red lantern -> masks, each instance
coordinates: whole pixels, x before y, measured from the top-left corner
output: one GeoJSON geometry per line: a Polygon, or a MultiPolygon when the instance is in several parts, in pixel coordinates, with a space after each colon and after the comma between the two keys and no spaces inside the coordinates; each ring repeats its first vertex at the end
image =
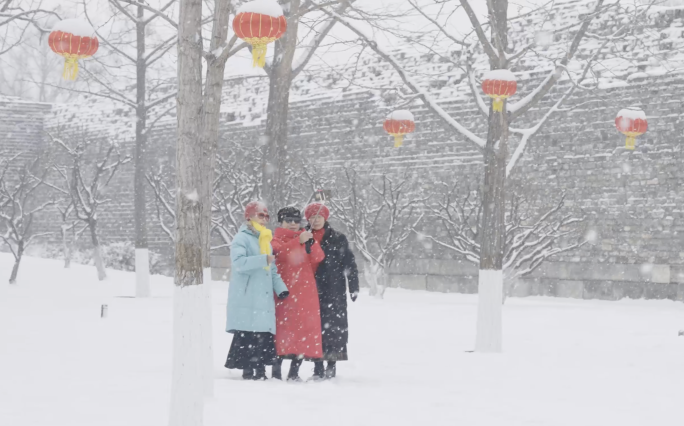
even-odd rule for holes
{"type": "Polygon", "coordinates": [[[252,46],[253,62],[253,66],[263,68],[265,65],[267,45],[282,37],[287,29],[287,21],[283,13],[281,6],[274,0],[257,0],[244,4],[239,8],[233,22],[233,28],[237,36],[252,46]]]}
{"type": "Polygon", "coordinates": [[[409,111],[405,110],[397,110],[390,114],[385,121],[383,127],[386,132],[394,137],[395,141],[395,148],[401,147],[403,144],[403,137],[404,135],[415,131],[415,123],[413,114],[409,111]]]}
{"type": "Polygon", "coordinates": [[[493,99],[493,111],[498,112],[503,112],[503,100],[515,94],[517,90],[517,82],[515,76],[511,71],[504,69],[499,70],[492,70],[485,73],[482,84],[482,89],[486,95],[493,99]]]}
{"type": "Polygon", "coordinates": [[[66,19],[59,22],[53,29],[49,36],[48,42],[51,49],[56,53],[65,58],[65,64],[63,74],[64,80],[76,80],[78,73],[78,60],[88,58],[95,54],[99,46],[99,42],[95,34],[95,30],[86,22],[76,19],[66,19]]]}
{"type": "Polygon", "coordinates": [[[635,145],[636,137],[642,135],[647,131],[648,125],[645,113],[641,109],[632,107],[620,110],[615,120],[615,124],[617,129],[626,136],[626,149],[633,150],[635,149],[635,145]]]}

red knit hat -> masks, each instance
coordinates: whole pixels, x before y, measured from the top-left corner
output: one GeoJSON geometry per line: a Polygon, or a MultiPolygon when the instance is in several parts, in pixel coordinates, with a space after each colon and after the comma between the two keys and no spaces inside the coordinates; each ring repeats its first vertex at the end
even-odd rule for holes
{"type": "Polygon", "coordinates": [[[319,203],[313,203],[308,205],[305,209],[305,216],[308,221],[312,217],[318,215],[322,216],[326,221],[328,220],[330,213],[329,209],[323,204],[319,203]]]}
{"type": "Polygon", "coordinates": [[[245,219],[250,220],[254,216],[260,212],[268,214],[268,211],[266,206],[263,202],[259,201],[252,201],[246,205],[245,210],[245,219]]]}

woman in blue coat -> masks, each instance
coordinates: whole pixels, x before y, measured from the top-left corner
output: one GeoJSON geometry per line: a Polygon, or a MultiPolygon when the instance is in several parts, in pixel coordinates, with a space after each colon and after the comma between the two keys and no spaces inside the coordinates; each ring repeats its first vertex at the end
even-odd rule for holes
{"type": "Polygon", "coordinates": [[[230,369],[242,369],[244,380],[266,380],[265,365],[273,365],[276,359],[274,336],[276,331],[275,302],[274,294],[282,300],[290,293],[277,271],[270,243],[272,238],[272,232],[265,227],[269,219],[268,211],[262,202],[251,202],[246,206],[245,213],[246,223],[242,225],[231,244],[231,275],[227,307],[227,332],[233,333],[233,338],[225,366],[230,369]]]}

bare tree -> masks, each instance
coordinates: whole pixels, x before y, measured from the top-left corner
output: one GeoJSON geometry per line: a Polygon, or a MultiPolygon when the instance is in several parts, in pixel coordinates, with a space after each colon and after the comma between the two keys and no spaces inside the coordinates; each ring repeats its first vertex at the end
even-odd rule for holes
{"type": "MultiPolygon", "coordinates": [[[[428,4],[409,1],[416,14],[420,15],[434,36],[442,39],[445,43],[458,46],[458,56],[440,49],[440,42],[423,43],[424,47],[444,60],[465,69],[473,100],[487,125],[487,138],[479,136],[440,106],[431,92],[420,85],[398,59],[385,51],[352,21],[331,10],[322,8],[329,16],[334,17],[364,41],[366,45],[391,66],[403,82],[402,90],[411,94],[412,99],[419,101],[440,119],[446,128],[461,135],[483,154],[484,172],[482,187],[483,211],[481,217],[478,313],[476,347],[477,352],[500,352],[502,348],[502,310],[505,233],[505,207],[506,177],[513,172],[529,141],[552,115],[563,111],[562,105],[577,90],[590,90],[585,79],[600,53],[610,43],[634,30],[650,6],[622,7],[619,2],[596,1],[586,13],[580,13],[576,21],[559,23],[552,38],[566,46],[550,53],[535,49],[535,42],[515,47],[508,37],[509,23],[527,14],[508,17],[508,0],[487,0],[487,22],[481,22],[468,0],[447,0],[428,4]],[[477,86],[475,71],[471,64],[472,54],[477,51],[485,56],[490,70],[512,69],[524,58],[552,68],[540,84],[516,103],[505,102],[500,113],[487,106],[477,86]],[[514,121],[519,120],[549,94],[564,74],[571,83],[554,102],[530,128],[517,128],[510,126],[514,121]],[[453,35],[449,20],[457,10],[464,10],[474,30],[464,36],[453,35]],[[509,156],[509,140],[511,135],[520,135],[513,154],[509,156]],[[612,20],[615,25],[604,25],[598,17],[612,20]],[[590,33],[592,40],[585,42],[590,33]]],[[[545,22],[553,17],[554,2],[550,2],[529,13],[539,14],[545,22]]],[[[529,28],[524,34],[533,41],[535,28],[529,28]]],[[[417,46],[421,45],[421,40],[412,34],[411,39],[417,46]]]]}
{"type": "Polygon", "coordinates": [[[57,11],[43,7],[43,0],[0,0],[0,29],[6,34],[0,41],[0,55],[4,54],[21,44],[24,37],[32,29],[36,30],[41,34],[49,33],[49,29],[45,27],[49,18],[59,18],[57,11]]]}
{"type": "Polygon", "coordinates": [[[175,191],[169,187],[169,182],[173,177],[168,174],[162,166],[157,173],[150,173],[145,176],[153,192],[155,199],[156,216],[159,224],[163,232],[172,242],[175,241],[175,191]]]}
{"type": "MultiPolygon", "coordinates": [[[[562,194],[559,200],[539,214],[535,214],[532,204],[525,196],[514,193],[507,197],[505,225],[503,268],[504,276],[504,299],[514,291],[521,277],[529,275],[550,257],[575,250],[585,244],[583,228],[585,217],[564,211],[566,194],[562,194]]],[[[440,246],[456,253],[474,264],[480,264],[481,248],[480,241],[483,206],[481,197],[478,190],[462,190],[458,184],[450,186],[443,183],[444,191],[441,199],[432,199],[425,203],[430,215],[443,226],[439,237],[427,234],[419,234],[440,246]]]]}
{"type": "MultiPolygon", "coordinates": [[[[240,145],[231,145],[226,152],[218,154],[215,163],[211,194],[212,198],[211,235],[218,238],[221,242],[219,246],[210,246],[211,251],[230,246],[234,236],[238,231],[243,222],[242,215],[245,206],[251,201],[260,198],[262,180],[260,172],[261,159],[260,155],[253,156],[253,152],[240,145]]],[[[172,182],[175,172],[175,168],[161,166],[157,172],[147,174],[147,180],[154,193],[157,219],[164,233],[173,241],[174,236],[171,230],[175,225],[175,192],[172,182]]],[[[283,199],[288,203],[296,203],[302,200],[302,187],[301,174],[293,170],[288,170],[285,183],[286,187],[283,199]]]]}
{"type": "Polygon", "coordinates": [[[61,203],[57,201],[56,206],[62,222],[60,229],[64,262],[64,268],[70,268],[74,246],[76,242],[88,227],[87,224],[78,229],[78,225],[82,223],[75,216],[74,203],[70,196],[66,196],[61,203]]]}
{"type": "Polygon", "coordinates": [[[22,165],[17,164],[23,155],[19,153],[11,157],[0,159],[0,221],[4,226],[5,232],[0,234],[0,239],[7,245],[15,260],[9,279],[9,284],[15,284],[22,257],[26,250],[35,239],[49,235],[51,232],[35,233],[32,227],[34,216],[54,204],[54,200],[39,202],[40,189],[45,186],[45,180],[49,170],[42,162],[40,156],[36,156],[22,165]],[[19,166],[19,171],[13,170],[14,166],[19,166]],[[17,176],[9,176],[8,171],[12,174],[17,176]]]}
{"type": "Polygon", "coordinates": [[[245,165],[245,157],[239,154],[235,148],[226,157],[218,156],[216,164],[213,197],[214,201],[212,225],[215,233],[219,235],[223,244],[214,248],[228,247],[244,221],[242,216],[245,206],[251,201],[259,198],[261,186],[260,175],[252,172],[259,170],[259,164],[245,165]]]}
{"type": "Polygon", "coordinates": [[[268,206],[276,210],[288,202],[283,196],[287,183],[287,170],[290,166],[287,153],[288,126],[290,89],[293,81],[307,65],[337,22],[336,17],[321,13],[322,7],[334,7],[335,14],[344,14],[351,6],[354,0],[315,1],[311,0],[280,0],[287,19],[288,31],[275,43],[273,60],[264,67],[269,77],[269,93],[265,134],[264,155],[262,161],[262,178],[263,196],[268,206]]]}
{"type": "MultiPolygon", "coordinates": [[[[136,292],[136,297],[149,297],[149,247],[147,229],[145,161],[147,153],[149,134],[158,122],[175,110],[173,81],[162,70],[173,63],[169,56],[177,41],[177,23],[168,14],[176,4],[176,0],[165,0],[159,9],[152,8],[142,0],[107,0],[114,13],[109,26],[96,29],[96,33],[105,50],[111,51],[112,55],[103,55],[104,59],[96,59],[96,65],[134,70],[134,77],[124,73],[126,81],[121,81],[122,72],[115,75],[104,75],[85,69],[89,94],[105,98],[135,109],[134,205],[136,292]],[[111,25],[117,19],[123,19],[125,25],[111,25]],[[132,85],[127,84],[131,78],[136,82],[132,85]],[[129,92],[136,90],[133,98],[129,92]]],[[[85,16],[92,26],[97,28],[89,14],[86,0],[82,0],[85,16]]]]}
{"type": "Polygon", "coordinates": [[[343,223],[349,234],[350,239],[364,260],[363,272],[372,296],[382,298],[388,285],[387,281],[389,268],[398,254],[406,245],[413,231],[423,218],[422,206],[426,199],[414,194],[413,181],[409,170],[397,179],[385,173],[374,175],[370,173],[360,173],[352,167],[344,167],[344,178],[342,182],[326,182],[316,178],[315,170],[310,169],[305,172],[315,187],[333,187],[333,195],[328,201],[333,210],[334,217],[343,223]]]}
{"type": "Polygon", "coordinates": [[[201,36],[202,0],[180,0],[178,32],[178,72],[177,119],[178,123],[176,153],[176,230],[175,245],[174,346],[172,376],[171,403],[169,422],[170,426],[201,426],[203,422],[204,376],[207,372],[203,366],[203,334],[207,325],[203,310],[206,293],[203,287],[203,264],[205,243],[208,239],[208,222],[204,218],[204,209],[210,209],[210,202],[206,199],[203,183],[206,178],[201,140],[202,98],[202,40],[201,36]]]}
{"type": "Polygon", "coordinates": [[[112,201],[104,196],[105,190],[121,167],[131,161],[130,156],[122,156],[116,144],[110,142],[103,147],[100,140],[94,139],[85,133],[73,143],[68,143],[49,134],[51,140],[68,156],[67,164],[57,164],[53,167],[60,177],[61,185],[48,184],[55,190],[70,197],[76,218],[88,227],[93,248],[93,256],[100,281],[106,279],[106,273],[102,256],[98,231],[98,214],[104,204],[112,201]]]}

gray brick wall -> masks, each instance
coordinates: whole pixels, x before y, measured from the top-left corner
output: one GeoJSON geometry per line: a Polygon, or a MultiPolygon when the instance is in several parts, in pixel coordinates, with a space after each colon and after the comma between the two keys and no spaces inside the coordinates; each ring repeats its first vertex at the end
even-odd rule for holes
{"type": "MultiPolygon", "coordinates": [[[[680,166],[684,157],[681,140],[684,124],[678,114],[681,105],[677,88],[684,88],[684,78],[664,77],[659,79],[639,81],[628,87],[595,91],[575,97],[568,106],[578,106],[566,114],[554,116],[533,140],[509,183],[533,195],[540,210],[565,190],[570,208],[587,215],[589,226],[597,235],[597,239],[577,252],[560,255],[517,288],[519,294],[545,294],[580,297],[618,298],[622,296],[684,298],[684,171],[680,166]],[[639,104],[649,116],[649,132],[638,139],[636,151],[625,151],[623,137],[614,129],[615,112],[624,106],[639,104]],[[632,271],[648,270],[652,266],[670,278],[651,281],[632,271]],[[605,267],[617,268],[614,276],[607,277],[600,274],[605,267]],[[594,274],[576,275],[578,271],[599,271],[594,274]],[[628,274],[629,279],[621,279],[619,274],[628,274]]],[[[361,168],[394,171],[412,167],[420,177],[416,190],[428,191],[438,181],[478,182],[482,175],[481,156],[463,137],[449,129],[422,107],[414,109],[418,125],[416,133],[407,138],[403,149],[393,149],[390,137],[384,134],[381,124],[387,110],[384,100],[372,92],[357,92],[342,96],[292,102],[289,148],[292,156],[309,158],[334,175],[342,163],[352,161],[361,168]]],[[[31,128],[7,145],[41,143],[40,126],[65,129],[78,125],[119,140],[123,149],[132,152],[132,123],[130,112],[117,109],[74,108],[41,106],[28,107],[17,101],[17,108],[6,102],[2,106],[12,112],[14,129],[31,128]],[[44,113],[46,125],[39,122],[44,113]]],[[[450,254],[435,250],[404,253],[412,269],[393,272],[392,285],[441,291],[474,292],[472,265],[464,266],[463,272],[445,274],[416,260],[420,256],[460,265],[450,254]]],[[[129,164],[112,185],[112,195],[116,201],[101,217],[104,241],[132,240],[132,168],[129,164]]],[[[225,102],[220,145],[237,144],[256,145],[263,130],[259,120],[248,125],[243,121],[244,105],[225,102]]],[[[173,117],[157,125],[151,136],[149,158],[150,168],[174,160],[173,145],[175,134],[173,117]]],[[[481,133],[485,122],[467,101],[446,103],[445,108],[461,121],[481,133]]],[[[158,230],[155,217],[149,214],[150,242],[154,250],[170,255],[168,239],[158,230]]],[[[559,90],[516,126],[522,127],[542,115],[559,90]]],[[[228,86],[225,97],[230,100],[236,88],[228,86]]]]}

